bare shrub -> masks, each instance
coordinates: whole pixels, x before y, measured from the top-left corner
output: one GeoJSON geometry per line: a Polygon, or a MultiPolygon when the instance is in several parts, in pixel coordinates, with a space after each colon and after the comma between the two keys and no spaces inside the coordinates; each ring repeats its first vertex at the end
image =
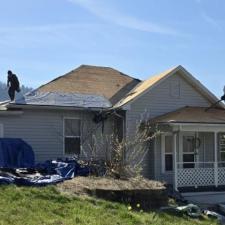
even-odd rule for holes
{"type": "Polygon", "coordinates": [[[93,135],[93,140],[89,147],[91,153],[92,159],[91,165],[98,168],[100,171],[100,175],[108,176],[119,179],[126,179],[132,177],[140,177],[142,171],[143,165],[143,161],[149,149],[150,142],[159,132],[156,127],[153,128],[151,124],[147,122],[143,122],[138,125],[135,134],[131,137],[123,138],[121,141],[116,134],[106,135],[101,134],[100,136],[93,135]]]}

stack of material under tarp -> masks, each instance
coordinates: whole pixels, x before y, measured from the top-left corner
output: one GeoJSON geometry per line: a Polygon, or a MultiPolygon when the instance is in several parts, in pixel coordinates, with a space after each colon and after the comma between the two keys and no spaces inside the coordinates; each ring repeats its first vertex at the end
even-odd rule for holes
{"type": "Polygon", "coordinates": [[[34,151],[33,153],[32,147],[25,142],[21,139],[9,138],[0,138],[0,167],[3,168],[33,168],[35,164],[34,151]]]}
{"type": "Polygon", "coordinates": [[[22,140],[21,139],[7,138],[0,138],[0,184],[13,184],[29,186],[42,186],[50,184],[55,184],[61,182],[65,180],[74,178],[76,176],[87,176],[90,172],[90,168],[86,166],[81,166],[77,161],[73,159],[69,160],[47,161],[43,163],[35,165],[35,161],[34,154],[32,147],[22,140]]]}

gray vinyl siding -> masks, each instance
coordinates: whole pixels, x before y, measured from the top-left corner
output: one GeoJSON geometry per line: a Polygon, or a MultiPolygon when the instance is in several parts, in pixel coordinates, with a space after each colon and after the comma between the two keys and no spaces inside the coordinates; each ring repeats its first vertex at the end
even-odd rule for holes
{"type": "MultiPolygon", "coordinates": [[[[210,103],[205,97],[201,95],[199,91],[189,84],[181,75],[177,73],[163,81],[155,87],[150,90],[131,103],[129,104],[130,108],[126,114],[126,121],[127,137],[131,138],[135,135],[135,131],[137,126],[141,120],[146,119],[153,118],[160,115],[176,110],[179,108],[187,106],[198,106],[206,107],[210,105],[210,103]],[[173,87],[173,83],[179,84],[179,88],[174,96],[173,87]]],[[[161,173],[161,150],[159,141],[157,138],[155,152],[156,155],[153,157],[149,157],[149,163],[154,164],[155,172],[155,178],[160,180],[165,178],[161,173]],[[151,162],[154,160],[155,158],[155,162],[151,162]]],[[[149,168],[144,168],[148,170],[143,172],[147,177],[151,177],[152,171],[149,171],[149,168]]],[[[172,175],[168,174],[170,175],[166,175],[166,179],[171,180],[172,175]]]]}
{"type": "Polygon", "coordinates": [[[142,175],[147,178],[150,179],[154,179],[154,167],[155,163],[154,158],[154,140],[151,140],[149,144],[148,149],[144,158],[143,159],[143,163],[142,161],[143,167],[142,175]]]}
{"type": "MultiPolygon", "coordinates": [[[[90,147],[93,139],[93,135],[100,136],[102,129],[101,124],[95,124],[92,120],[94,114],[90,112],[77,111],[57,110],[24,110],[24,113],[22,115],[14,116],[0,116],[0,124],[3,124],[4,130],[4,137],[13,138],[21,138],[29,144],[31,145],[35,153],[36,162],[40,162],[49,159],[65,158],[64,151],[63,123],[65,117],[77,118],[81,119],[81,125],[82,123],[81,132],[82,152],[82,157],[89,157],[91,153],[90,147]]],[[[111,121],[109,120],[105,122],[104,129],[105,134],[111,134],[111,121]]]]}
{"type": "Polygon", "coordinates": [[[157,136],[159,137],[156,137],[155,142],[155,150],[154,154],[155,152],[154,158],[155,162],[154,166],[155,174],[155,179],[157,180],[161,180],[162,178],[162,171],[161,167],[162,167],[161,161],[162,163],[162,158],[161,143],[161,136],[157,136]]]}

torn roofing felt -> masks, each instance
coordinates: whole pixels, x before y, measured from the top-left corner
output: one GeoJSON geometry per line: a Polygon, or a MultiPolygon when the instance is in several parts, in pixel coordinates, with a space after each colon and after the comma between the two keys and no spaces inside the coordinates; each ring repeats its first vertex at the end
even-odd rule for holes
{"type": "Polygon", "coordinates": [[[89,108],[109,108],[112,106],[108,99],[104,97],[99,95],[83,94],[72,93],[50,92],[45,92],[33,91],[20,98],[21,99],[16,99],[15,102],[12,102],[9,104],[14,105],[29,105],[50,106],[57,106],[68,107],[89,108]]]}

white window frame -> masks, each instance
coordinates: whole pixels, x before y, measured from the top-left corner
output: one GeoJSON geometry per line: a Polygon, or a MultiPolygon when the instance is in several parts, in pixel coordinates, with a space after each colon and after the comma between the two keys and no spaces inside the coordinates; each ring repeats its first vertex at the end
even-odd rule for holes
{"type": "MultiPolygon", "coordinates": [[[[218,142],[219,148],[220,157],[219,155],[220,159],[221,163],[222,162],[221,160],[222,156],[221,158],[221,153],[225,153],[225,146],[221,147],[220,138],[220,136],[221,134],[225,136],[225,132],[220,132],[219,135],[218,140],[219,144],[218,142]],[[220,150],[223,149],[224,148],[224,150],[220,150]]],[[[224,161],[223,160],[223,162],[224,162],[224,161]]]]}
{"type": "Polygon", "coordinates": [[[0,124],[0,138],[3,138],[4,136],[4,128],[3,124],[0,124]]]}
{"type": "MultiPolygon", "coordinates": [[[[183,147],[184,144],[183,141],[184,136],[188,137],[186,136],[194,137],[194,139],[196,135],[196,138],[199,138],[199,133],[194,131],[185,131],[187,132],[182,132],[181,135],[181,140],[180,138],[181,144],[181,149],[180,162],[183,162],[183,156],[184,154],[189,155],[194,155],[194,162],[193,160],[194,168],[195,168],[199,165],[195,163],[199,162],[199,149],[194,149],[197,151],[188,152],[184,152],[183,147]]],[[[191,161],[190,163],[192,163],[191,161]]],[[[182,166],[183,168],[183,165],[182,166]]]]}
{"type": "Polygon", "coordinates": [[[65,151],[65,139],[66,137],[69,138],[77,138],[79,137],[80,139],[80,154],[81,156],[82,148],[82,142],[81,144],[82,136],[82,129],[81,129],[82,127],[81,122],[82,124],[81,118],[75,117],[63,117],[63,155],[66,156],[73,156],[76,154],[67,154],[65,151]],[[66,119],[75,120],[80,120],[80,136],[67,136],[65,134],[65,120],[68,120],[66,119]]]}
{"type": "Polygon", "coordinates": [[[174,156],[173,151],[170,153],[166,152],[165,149],[166,145],[165,147],[165,140],[166,136],[170,136],[173,137],[172,133],[163,133],[161,136],[161,147],[162,151],[161,160],[162,166],[161,170],[162,168],[162,173],[170,174],[173,173],[174,169],[174,167],[172,170],[168,171],[166,170],[165,161],[165,156],[168,155],[172,155],[172,161],[174,160],[174,156]]]}

